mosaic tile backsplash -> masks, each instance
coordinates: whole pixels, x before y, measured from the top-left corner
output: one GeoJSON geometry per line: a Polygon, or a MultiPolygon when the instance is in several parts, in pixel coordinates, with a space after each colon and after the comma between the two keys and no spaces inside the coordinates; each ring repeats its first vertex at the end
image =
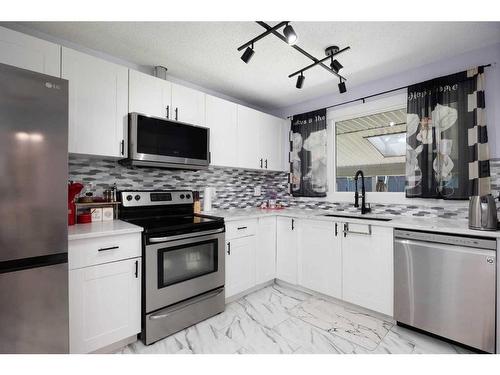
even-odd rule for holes
{"type": "MultiPolygon", "coordinates": [[[[257,207],[261,202],[272,194],[276,195],[277,200],[288,206],[309,209],[320,209],[350,212],[357,211],[350,203],[342,203],[296,198],[291,197],[288,193],[288,174],[283,172],[257,171],[233,168],[211,167],[207,170],[200,171],[172,170],[149,168],[127,167],[121,165],[114,160],[105,160],[71,155],[69,161],[69,174],[71,180],[83,182],[86,188],[99,195],[107,188],[116,183],[119,190],[132,189],[176,189],[199,190],[202,198],[204,188],[208,186],[216,188],[216,196],[213,202],[213,207],[221,209],[257,207]],[[254,186],[261,186],[261,196],[254,196],[254,186]]],[[[382,214],[390,216],[415,216],[436,217],[456,219],[467,219],[468,203],[458,201],[456,205],[439,206],[399,205],[371,204],[372,212],[376,214],[382,214]]],[[[500,191],[500,160],[491,161],[492,193],[497,198],[500,191]]]]}

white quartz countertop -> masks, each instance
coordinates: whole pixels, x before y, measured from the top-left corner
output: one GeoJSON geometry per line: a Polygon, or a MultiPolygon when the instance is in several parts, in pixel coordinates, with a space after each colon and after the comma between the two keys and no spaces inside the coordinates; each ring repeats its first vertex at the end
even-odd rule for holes
{"type": "Polygon", "coordinates": [[[500,231],[488,231],[472,230],[468,228],[468,221],[461,219],[446,219],[431,217],[389,216],[370,214],[364,215],[339,211],[316,209],[287,208],[280,210],[269,210],[254,208],[248,209],[239,209],[217,210],[203,213],[214,216],[224,217],[226,222],[269,216],[276,216],[302,218],[331,221],[337,221],[369,224],[402,229],[409,229],[436,232],[495,238],[500,238],[500,231]],[[385,217],[393,219],[389,221],[369,220],[370,217],[385,217]],[[327,214],[345,215],[350,217],[331,217],[323,216],[327,214]]]}
{"type": "Polygon", "coordinates": [[[110,221],[103,221],[84,224],[76,224],[68,227],[68,240],[75,240],[113,235],[127,234],[132,233],[139,233],[143,231],[143,228],[120,220],[114,220],[110,221]]]}

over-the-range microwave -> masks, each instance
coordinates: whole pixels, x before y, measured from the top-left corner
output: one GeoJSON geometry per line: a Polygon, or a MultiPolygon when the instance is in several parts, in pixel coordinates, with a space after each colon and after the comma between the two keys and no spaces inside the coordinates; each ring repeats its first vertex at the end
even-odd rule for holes
{"type": "Polygon", "coordinates": [[[210,162],[209,139],[210,133],[208,128],[172,120],[144,115],[135,112],[129,114],[128,125],[128,157],[121,162],[129,165],[186,169],[207,169],[210,162]]]}

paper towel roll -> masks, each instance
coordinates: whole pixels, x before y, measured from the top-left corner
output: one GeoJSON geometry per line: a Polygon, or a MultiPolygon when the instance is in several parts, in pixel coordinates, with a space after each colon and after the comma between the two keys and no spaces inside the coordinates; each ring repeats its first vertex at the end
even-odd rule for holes
{"type": "Polygon", "coordinates": [[[211,211],[212,209],[212,200],[214,196],[215,190],[215,189],[211,187],[207,187],[204,189],[203,202],[203,211],[206,212],[211,211]]]}

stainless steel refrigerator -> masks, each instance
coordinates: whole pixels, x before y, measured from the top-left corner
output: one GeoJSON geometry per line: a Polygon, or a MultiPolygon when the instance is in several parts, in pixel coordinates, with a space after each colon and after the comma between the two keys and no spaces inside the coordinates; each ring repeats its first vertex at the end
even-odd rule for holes
{"type": "Polygon", "coordinates": [[[0,353],[65,353],[69,352],[67,233],[67,188],[68,160],[67,153],[68,123],[68,81],[7,65],[0,64],[0,353]]]}

